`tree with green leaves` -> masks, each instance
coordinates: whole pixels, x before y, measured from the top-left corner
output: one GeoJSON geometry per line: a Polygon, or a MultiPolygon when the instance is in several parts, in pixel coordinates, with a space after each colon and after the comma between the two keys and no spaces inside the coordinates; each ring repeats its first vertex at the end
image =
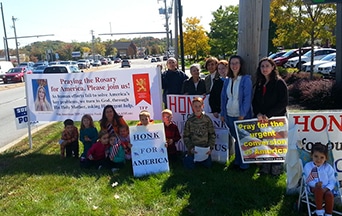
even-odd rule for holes
{"type": "Polygon", "coordinates": [[[210,23],[210,31],[208,34],[209,38],[209,44],[211,47],[211,52],[210,50],[211,55],[221,57],[225,59],[226,57],[236,53],[237,49],[238,35],[238,5],[235,6],[228,6],[223,9],[221,5],[216,11],[215,10],[212,14],[214,18],[210,23]]]}
{"type": "Polygon", "coordinates": [[[198,18],[194,17],[189,17],[191,18],[186,18],[186,20],[184,24],[183,24],[185,31],[183,32],[184,50],[184,54],[190,57],[190,59],[194,59],[197,63],[200,57],[204,57],[208,55],[209,53],[210,47],[208,43],[209,42],[209,38],[206,33],[203,26],[201,24],[200,26],[200,21],[198,18]]]}
{"type": "MultiPolygon", "coordinates": [[[[312,52],[316,43],[320,46],[330,46],[325,42],[330,40],[330,43],[335,44],[336,39],[333,33],[336,26],[336,5],[332,4],[324,4],[312,5],[305,3],[301,0],[294,0],[290,1],[286,0],[273,0],[271,3],[271,19],[277,26],[276,33],[277,37],[273,39],[273,43],[278,46],[291,46],[295,45],[300,47],[305,43],[310,43],[312,52]]],[[[314,56],[311,56],[311,79],[313,76],[313,62],[314,56]]]]}

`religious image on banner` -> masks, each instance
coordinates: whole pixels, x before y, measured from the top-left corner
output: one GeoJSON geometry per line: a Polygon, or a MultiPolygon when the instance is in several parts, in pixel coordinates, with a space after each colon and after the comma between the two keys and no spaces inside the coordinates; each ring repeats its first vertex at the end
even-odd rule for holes
{"type": "Polygon", "coordinates": [[[48,82],[47,79],[32,79],[32,88],[34,100],[34,103],[35,111],[38,112],[53,111],[53,108],[51,104],[48,82]]]}
{"type": "Polygon", "coordinates": [[[136,177],[169,171],[169,164],[167,150],[166,145],[165,147],[166,141],[164,127],[163,123],[158,123],[145,126],[130,126],[130,139],[132,146],[131,153],[132,151],[132,159],[133,175],[136,177]]]}
{"type": "Polygon", "coordinates": [[[243,120],[234,122],[239,145],[241,152],[241,156],[243,160],[243,163],[263,163],[284,162],[286,155],[288,147],[288,128],[287,119],[284,117],[275,117],[266,122],[262,122],[255,119],[243,120]]]}

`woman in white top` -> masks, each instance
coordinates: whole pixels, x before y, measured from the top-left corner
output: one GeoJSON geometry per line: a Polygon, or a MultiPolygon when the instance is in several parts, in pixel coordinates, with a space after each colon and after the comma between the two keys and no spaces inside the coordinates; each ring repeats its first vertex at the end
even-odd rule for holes
{"type": "Polygon", "coordinates": [[[251,76],[246,74],[244,67],[244,62],[242,58],[238,55],[230,56],[229,63],[228,73],[228,77],[229,78],[225,79],[221,94],[221,111],[220,115],[222,121],[225,121],[230,130],[230,134],[235,140],[235,156],[234,165],[238,167],[242,170],[248,169],[249,165],[242,162],[242,158],[239,146],[237,141],[237,137],[234,126],[234,121],[252,118],[252,108],[251,104],[252,100],[252,83],[251,76]]]}

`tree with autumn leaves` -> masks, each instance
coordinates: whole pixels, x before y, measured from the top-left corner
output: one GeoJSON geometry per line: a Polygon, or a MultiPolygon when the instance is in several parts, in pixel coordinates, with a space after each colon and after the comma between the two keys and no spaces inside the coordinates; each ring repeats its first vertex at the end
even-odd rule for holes
{"type": "Polygon", "coordinates": [[[184,24],[183,24],[185,30],[183,34],[184,46],[184,54],[190,58],[188,59],[192,59],[197,62],[201,56],[205,56],[209,55],[210,47],[208,43],[209,39],[203,26],[199,24],[200,22],[199,18],[193,17],[189,17],[191,18],[186,18],[186,20],[184,24]]]}

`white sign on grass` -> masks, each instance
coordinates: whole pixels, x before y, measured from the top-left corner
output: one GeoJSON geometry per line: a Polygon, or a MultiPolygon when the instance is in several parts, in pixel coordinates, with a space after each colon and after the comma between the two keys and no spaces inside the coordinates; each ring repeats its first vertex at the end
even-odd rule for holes
{"type": "Polygon", "coordinates": [[[113,105],[118,114],[123,116],[125,120],[138,120],[140,110],[148,110],[151,114],[153,119],[161,119],[161,108],[162,110],[160,73],[154,68],[144,68],[142,69],[127,69],[123,70],[80,73],[54,74],[27,74],[25,79],[29,112],[31,121],[63,121],[68,118],[79,121],[84,114],[90,114],[94,120],[101,120],[103,109],[106,105],[113,105]]]}
{"type": "Polygon", "coordinates": [[[146,126],[130,126],[130,141],[132,145],[132,159],[133,173],[135,177],[138,177],[151,174],[169,171],[169,166],[168,159],[167,150],[165,146],[166,142],[164,129],[164,125],[161,123],[157,124],[153,124],[146,126]]]}

